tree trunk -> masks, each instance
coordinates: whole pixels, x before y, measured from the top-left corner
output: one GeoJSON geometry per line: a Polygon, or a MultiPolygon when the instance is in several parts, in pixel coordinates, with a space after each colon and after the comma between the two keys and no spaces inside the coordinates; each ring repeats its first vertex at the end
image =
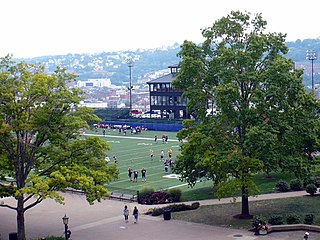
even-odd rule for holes
{"type": "Polygon", "coordinates": [[[247,188],[243,186],[242,185],[241,191],[242,199],[242,203],[241,218],[248,219],[252,218],[251,217],[251,215],[249,213],[249,201],[247,192],[247,188]]]}
{"type": "Polygon", "coordinates": [[[25,231],[24,213],[24,206],[23,197],[17,197],[17,236],[18,240],[26,240],[25,231]]]}

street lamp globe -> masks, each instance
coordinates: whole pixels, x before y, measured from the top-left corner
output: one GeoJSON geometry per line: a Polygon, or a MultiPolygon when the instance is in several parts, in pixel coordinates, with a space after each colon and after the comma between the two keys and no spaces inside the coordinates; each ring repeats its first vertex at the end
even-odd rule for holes
{"type": "Polygon", "coordinates": [[[63,223],[64,225],[68,225],[69,216],[68,218],[66,215],[66,213],[63,218],[62,217],[63,223]]]}

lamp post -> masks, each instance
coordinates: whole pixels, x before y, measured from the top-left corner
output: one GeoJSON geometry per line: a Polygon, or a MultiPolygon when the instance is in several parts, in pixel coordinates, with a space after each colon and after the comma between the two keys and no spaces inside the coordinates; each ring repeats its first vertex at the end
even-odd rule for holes
{"type": "Polygon", "coordinates": [[[62,218],[64,226],[65,226],[65,240],[68,240],[68,225],[69,217],[66,216],[66,213],[65,216],[62,218]]]}
{"type": "Polygon", "coordinates": [[[131,115],[132,107],[132,87],[133,89],[132,82],[132,74],[133,60],[130,58],[125,61],[127,62],[129,69],[129,88],[128,86],[129,94],[129,105],[130,113],[131,115]]]}
{"type": "Polygon", "coordinates": [[[311,72],[312,86],[312,90],[314,94],[314,70],[313,65],[314,59],[315,61],[317,59],[317,55],[315,51],[313,50],[307,50],[306,58],[311,61],[311,72]]]}

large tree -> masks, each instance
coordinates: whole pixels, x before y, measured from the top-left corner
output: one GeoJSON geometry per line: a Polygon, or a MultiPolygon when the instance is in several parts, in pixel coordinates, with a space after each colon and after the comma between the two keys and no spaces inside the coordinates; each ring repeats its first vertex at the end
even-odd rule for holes
{"type": "Polygon", "coordinates": [[[55,199],[58,203],[63,203],[63,197],[58,193],[68,188],[80,189],[85,192],[88,202],[92,204],[95,200],[99,200],[108,193],[104,185],[118,175],[115,166],[108,166],[104,158],[109,147],[106,142],[98,138],[90,137],[86,138],[79,135],[79,129],[88,126],[87,121],[94,122],[100,120],[89,109],[77,107],[83,93],[78,89],[68,87],[68,82],[75,80],[75,75],[67,73],[65,69],[59,68],[52,74],[45,74],[43,66],[36,64],[16,63],[8,56],[0,59],[0,175],[3,181],[11,177],[12,185],[0,184],[0,196],[14,196],[16,200],[16,206],[9,205],[4,202],[0,207],[6,207],[16,211],[17,215],[17,231],[19,240],[26,240],[25,220],[24,215],[27,210],[35,206],[48,197],[55,199]]]}
{"type": "Polygon", "coordinates": [[[319,147],[318,135],[319,131],[319,122],[317,114],[317,102],[312,93],[307,94],[302,83],[302,71],[294,69],[293,61],[284,57],[288,50],[285,44],[285,35],[280,33],[265,33],[266,23],[259,14],[254,15],[233,10],[229,15],[218,20],[211,26],[202,31],[205,41],[199,45],[189,41],[185,41],[179,54],[181,58],[180,70],[174,83],[175,87],[184,90],[184,97],[188,99],[187,108],[197,119],[184,121],[185,128],[177,134],[180,139],[186,139],[181,146],[181,153],[176,164],[176,172],[181,174],[182,179],[193,185],[203,176],[213,180],[216,188],[216,196],[221,197],[227,195],[237,196],[240,194],[242,198],[242,206],[241,217],[250,218],[248,197],[257,194],[258,190],[253,180],[253,174],[262,171],[269,172],[278,168],[293,171],[299,178],[309,172],[310,154],[319,147]]]}

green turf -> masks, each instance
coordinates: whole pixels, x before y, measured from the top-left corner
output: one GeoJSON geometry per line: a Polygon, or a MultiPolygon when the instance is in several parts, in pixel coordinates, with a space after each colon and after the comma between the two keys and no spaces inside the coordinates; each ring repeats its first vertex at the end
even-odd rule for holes
{"type": "Polygon", "coordinates": [[[115,164],[111,156],[116,155],[118,162],[119,178],[111,182],[111,183],[106,187],[115,192],[117,188],[124,189],[128,189],[136,191],[147,187],[151,187],[157,190],[165,189],[176,186],[182,187],[180,186],[184,184],[179,179],[173,178],[166,178],[165,176],[172,173],[169,167],[169,173],[165,173],[164,168],[164,161],[160,161],[160,153],[162,149],[164,152],[164,159],[168,158],[168,150],[173,149],[172,159],[174,160],[179,150],[179,143],[176,137],[176,133],[172,132],[143,131],[139,134],[131,134],[129,130],[125,135],[117,130],[106,130],[106,136],[103,136],[102,129],[98,129],[97,132],[93,131],[86,131],[86,134],[97,134],[107,141],[111,148],[111,149],[108,153],[110,160],[109,164],[115,164]],[[138,182],[131,182],[128,178],[128,167],[139,171],[138,182]],[[147,181],[142,181],[141,176],[141,169],[143,168],[147,169],[147,181]],[[168,143],[163,145],[161,137],[163,133],[168,135],[168,143]],[[152,161],[150,157],[150,149],[154,150],[154,156],[152,161]],[[154,142],[154,135],[158,135],[158,141],[154,142]]]}

